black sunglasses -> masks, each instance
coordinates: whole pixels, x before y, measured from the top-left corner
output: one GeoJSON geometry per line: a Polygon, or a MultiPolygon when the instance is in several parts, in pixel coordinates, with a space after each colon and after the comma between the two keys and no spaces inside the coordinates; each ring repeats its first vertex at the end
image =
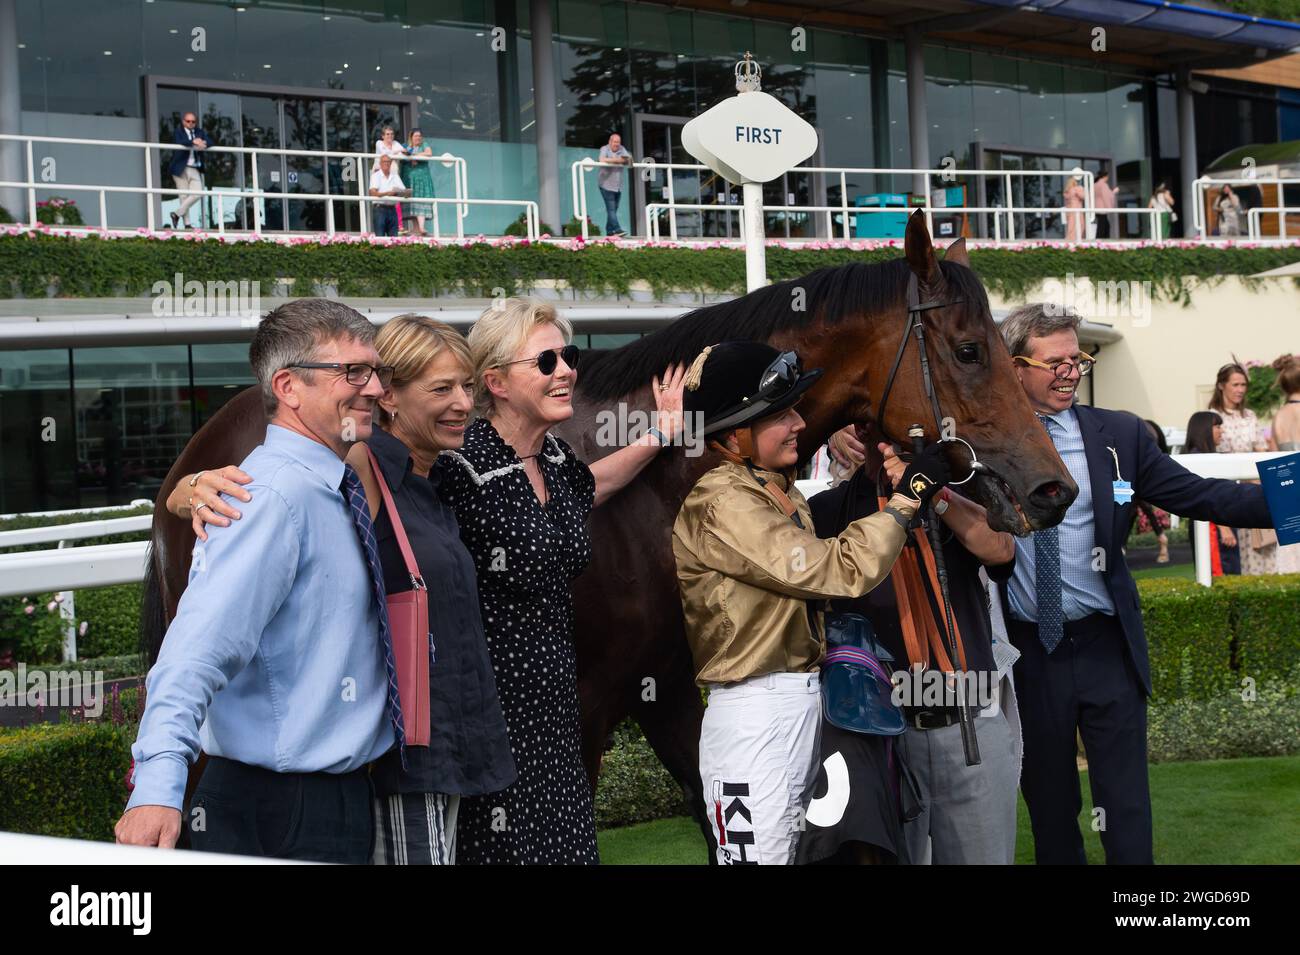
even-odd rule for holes
{"type": "Polygon", "coordinates": [[[503,363],[504,366],[522,363],[535,362],[538,369],[543,375],[551,375],[556,370],[558,359],[562,357],[568,368],[576,370],[580,357],[580,349],[575,345],[570,344],[558,349],[549,349],[542,352],[533,358],[529,358],[503,363]]]}
{"type": "Polygon", "coordinates": [[[341,371],[345,374],[348,385],[363,387],[370,381],[372,374],[378,375],[380,385],[386,390],[390,387],[395,370],[392,365],[374,366],[367,363],[330,363],[306,362],[289,364],[286,368],[316,369],[341,371]]]}

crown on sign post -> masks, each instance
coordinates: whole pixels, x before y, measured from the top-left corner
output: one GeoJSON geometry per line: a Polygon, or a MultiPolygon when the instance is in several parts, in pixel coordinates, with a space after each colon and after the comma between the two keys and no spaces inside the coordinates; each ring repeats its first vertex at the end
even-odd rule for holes
{"type": "Polygon", "coordinates": [[[753,60],[750,53],[746,52],[744,59],[736,63],[734,71],[736,88],[739,93],[757,91],[761,90],[761,68],[757,62],[753,60]]]}

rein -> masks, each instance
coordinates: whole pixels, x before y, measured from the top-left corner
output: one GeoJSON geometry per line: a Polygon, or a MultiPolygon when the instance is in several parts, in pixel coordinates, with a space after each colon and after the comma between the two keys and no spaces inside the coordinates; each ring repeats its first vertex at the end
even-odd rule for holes
{"type": "MultiPolygon", "coordinates": [[[[933,383],[925,340],[924,314],[929,311],[963,303],[965,299],[920,301],[918,279],[914,273],[909,276],[907,292],[907,322],[876,411],[876,423],[881,433],[893,443],[898,444],[885,430],[884,419],[888,399],[910,339],[916,337],[924,390],[931,406],[939,441],[958,441],[966,446],[971,455],[970,474],[960,482],[949,482],[954,485],[965,483],[983,468],[970,444],[957,436],[943,437],[942,412],[933,383]]],[[[954,664],[961,659],[961,649],[952,610],[947,571],[936,517],[932,516],[926,523],[944,616],[941,623],[942,641],[946,646],[948,657],[954,664]]],[[[978,765],[981,761],[975,729],[965,692],[956,694],[965,761],[968,766],[978,765]]],[[[924,449],[924,429],[919,423],[909,427],[908,436],[916,454],[924,449]]]]}

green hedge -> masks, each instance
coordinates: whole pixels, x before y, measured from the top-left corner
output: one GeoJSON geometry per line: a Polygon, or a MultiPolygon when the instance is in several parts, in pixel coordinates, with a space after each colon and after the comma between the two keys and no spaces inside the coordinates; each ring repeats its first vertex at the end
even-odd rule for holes
{"type": "Polygon", "coordinates": [[[1241,690],[1243,678],[1252,678],[1257,685],[1287,678],[1300,664],[1300,575],[1263,577],[1226,577],[1217,579],[1213,588],[1203,588],[1192,581],[1169,578],[1141,580],[1138,584],[1149,648],[1154,699],[1161,701],[1184,699],[1214,700],[1229,690],[1241,690]]]}
{"type": "Polygon", "coordinates": [[[689,813],[684,791],[664,768],[636,725],[626,720],[615,732],[614,745],[604,754],[595,800],[596,821],[599,828],[610,828],[689,813]]]}
{"type": "MultiPolygon", "coordinates": [[[[742,293],[745,287],[744,250],[727,248],[619,247],[599,241],[577,250],[563,246],[533,243],[428,246],[421,243],[381,246],[362,240],[307,241],[292,245],[268,241],[80,237],[29,233],[0,236],[0,296],[110,297],[151,295],[154,283],[182,272],[186,281],[258,281],[267,296],[283,278],[295,295],[311,295],[327,284],[343,296],[385,297],[459,295],[493,296],[495,287],[512,291],[534,286],[538,281],[559,280],[579,291],[601,294],[627,294],[633,282],[646,282],[660,298],[672,291],[742,293]]],[[[1247,278],[1259,272],[1300,261],[1300,247],[1216,247],[1191,244],[1117,250],[1038,247],[971,250],[970,262],[990,291],[1021,298],[1041,281],[1067,274],[1104,276],[1109,280],[1150,281],[1152,296],[1190,304],[1192,287],[1201,282],[1214,284],[1231,275],[1247,278]]],[[[823,266],[894,259],[902,253],[898,247],[859,249],[772,246],[767,253],[767,272],[773,280],[791,279],[823,266]]]]}
{"type": "Polygon", "coordinates": [[[1229,691],[1211,700],[1183,699],[1154,704],[1148,710],[1148,750],[1150,762],[1159,762],[1237,758],[1241,757],[1294,755],[1300,752],[1300,670],[1285,679],[1262,682],[1249,694],[1240,689],[1229,691]]]}
{"type": "Polygon", "coordinates": [[[0,732],[0,830],[83,839],[112,840],[114,824],[120,816],[127,798],[126,782],[135,727],[103,722],[39,725],[0,732]]]}

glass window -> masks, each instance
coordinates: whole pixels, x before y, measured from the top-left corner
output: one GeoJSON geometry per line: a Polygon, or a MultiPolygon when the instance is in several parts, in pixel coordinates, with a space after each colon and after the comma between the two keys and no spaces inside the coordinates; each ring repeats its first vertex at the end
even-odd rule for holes
{"type": "Polygon", "coordinates": [[[91,114],[108,116],[139,117],[143,115],[140,77],[143,63],[142,0],[45,0],[41,5],[42,17],[41,31],[48,39],[45,46],[47,95],[46,109],[53,113],[91,114]]]}
{"type": "Polygon", "coordinates": [[[78,503],[74,481],[76,436],[72,413],[69,354],[66,349],[18,351],[0,351],[0,445],[5,451],[0,457],[0,513],[74,508],[78,503]]]}
{"type": "Polygon", "coordinates": [[[1059,65],[1034,61],[1019,61],[1021,96],[1021,121],[1025,146],[1060,148],[1065,147],[1065,113],[1063,68],[1059,65]]]}
{"type": "MultiPolygon", "coordinates": [[[[235,66],[238,80],[247,83],[318,88],[323,85],[328,64],[321,56],[321,47],[327,22],[323,20],[322,0],[277,0],[274,5],[246,3],[236,5],[235,22],[237,42],[234,49],[225,54],[235,66]]],[[[369,40],[376,25],[351,18],[358,38],[369,40]]],[[[359,42],[355,48],[358,59],[369,44],[359,42]]]]}
{"type": "Polygon", "coordinates": [[[969,167],[973,106],[971,87],[971,55],[966,51],[943,47],[925,47],[926,78],[926,108],[929,128],[930,165],[938,167],[946,156],[954,159],[957,168],[969,167]]]}
{"type": "Polygon", "coordinates": [[[192,345],[190,349],[192,361],[194,421],[196,429],[204,424],[226,403],[248,387],[257,385],[248,358],[249,346],[243,343],[192,345]]]}
{"type": "Polygon", "coordinates": [[[628,6],[628,26],[630,37],[630,45],[633,49],[668,53],[675,59],[687,59],[693,45],[692,38],[693,28],[692,15],[689,11],[675,9],[671,10],[658,6],[646,4],[633,4],[628,6]]]}
{"type": "Polygon", "coordinates": [[[1066,141],[1068,148],[1084,153],[1103,153],[1109,151],[1109,126],[1105,75],[1099,71],[1071,68],[1065,71],[1066,86],[1065,91],[1066,141]]]}
{"type": "Polygon", "coordinates": [[[80,507],[127,503],[134,498],[155,498],[164,477],[193,433],[192,410],[189,392],[188,348],[184,345],[73,349],[74,408],[76,441],[76,472],[80,507]]]}
{"type": "MultiPolygon", "coordinates": [[[[432,24],[417,26],[403,32],[407,47],[401,58],[400,86],[390,91],[417,96],[420,127],[436,151],[441,151],[436,140],[443,138],[503,141],[499,69],[510,73],[512,56],[494,51],[490,25],[455,26],[432,24]]],[[[518,35],[507,32],[504,38],[507,51],[518,43],[518,35]]],[[[508,97],[504,108],[508,110],[510,103],[508,97]]]]}
{"type": "Polygon", "coordinates": [[[1020,145],[1022,141],[1018,69],[1016,61],[1008,58],[982,55],[972,57],[973,85],[973,120],[972,139],[991,144],[1020,145]]]}
{"type": "Polygon", "coordinates": [[[233,81],[238,75],[240,45],[235,20],[249,15],[237,13],[233,5],[188,0],[172,1],[159,3],[144,3],[142,10],[141,27],[143,32],[144,70],[154,75],[189,77],[233,81]]]}
{"type": "Polygon", "coordinates": [[[40,0],[18,0],[16,11],[21,111],[46,112],[45,49],[55,37],[46,34],[43,27],[40,0]]]}
{"type": "Polygon", "coordinates": [[[555,46],[557,71],[561,87],[558,112],[563,145],[584,148],[597,148],[608,140],[610,133],[617,131],[622,134],[627,145],[631,146],[629,97],[628,52],[620,48],[557,42],[555,46]]]}

